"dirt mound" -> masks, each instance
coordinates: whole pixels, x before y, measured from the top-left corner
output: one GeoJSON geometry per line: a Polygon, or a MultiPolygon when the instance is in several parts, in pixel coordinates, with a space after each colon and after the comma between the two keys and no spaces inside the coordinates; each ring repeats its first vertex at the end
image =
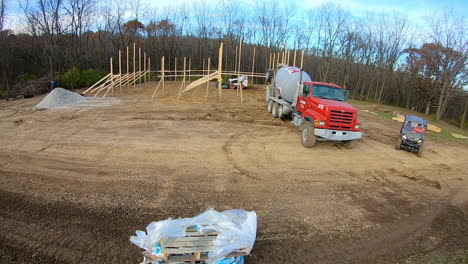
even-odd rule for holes
{"type": "Polygon", "coordinates": [[[60,108],[75,104],[80,103],[87,100],[87,98],[75,93],[62,88],[55,88],[52,92],[47,95],[41,102],[34,107],[36,109],[51,109],[60,108]]]}

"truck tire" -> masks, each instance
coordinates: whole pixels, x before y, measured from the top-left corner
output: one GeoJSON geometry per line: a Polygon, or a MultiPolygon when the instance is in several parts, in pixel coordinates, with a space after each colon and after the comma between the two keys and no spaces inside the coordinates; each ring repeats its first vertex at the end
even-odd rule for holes
{"type": "Polygon", "coordinates": [[[307,148],[310,148],[314,146],[316,142],[316,137],[314,133],[314,127],[310,122],[306,121],[301,124],[300,129],[302,132],[302,145],[307,148]]]}
{"type": "Polygon", "coordinates": [[[421,145],[418,150],[417,155],[418,157],[422,157],[423,151],[423,145],[421,145]]]}
{"type": "Polygon", "coordinates": [[[278,115],[281,120],[283,120],[287,117],[286,116],[284,113],[284,106],[282,105],[279,106],[278,115]]]}
{"type": "Polygon", "coordinates": [[[355,147],[357,144],[356,140],[348,140],[350,141],[345,141],[343,142],[343,146],[347,149],[351,149],[355,147]]]}
{"type": "Polygon", "coordinates": [[[268,113],[271,113],[273,108],[273,106],[275,102],[273,100],[269,100],[267,105],[267,109],[268,113]]]}
{"type": "Polygon", "coordinates": [[[401,148],[402,141],[400,137],[397,141],[395,148],[396,150],[400,150],[401,148]]]}
{"type": "Polygon", "coordinates": [[[276,118],[279,116],[279,110],[280,104],[276,102],[274,102],[273,105],[272,111],[272,115],[275,119],[276,118]]]}

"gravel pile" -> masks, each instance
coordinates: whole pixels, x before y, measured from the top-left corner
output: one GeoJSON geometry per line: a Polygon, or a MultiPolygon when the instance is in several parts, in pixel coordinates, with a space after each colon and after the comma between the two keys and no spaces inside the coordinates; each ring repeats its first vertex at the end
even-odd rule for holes
{"type": "Polygon", "coordinates": [[[87,100],[87,98],[76,93],[67,90],[62,88],[56,88],[51,92],[45,97],[44,97],[42,101],[33,108],[38,109],[53,109],[66,107],[70,105],[77,104],[83,102],[87,100]]]}

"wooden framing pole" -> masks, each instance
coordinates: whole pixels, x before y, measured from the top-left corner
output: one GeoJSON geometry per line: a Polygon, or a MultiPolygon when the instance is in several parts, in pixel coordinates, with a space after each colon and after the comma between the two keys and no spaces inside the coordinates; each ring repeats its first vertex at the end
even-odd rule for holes
{"type": "Polygon", "coordinates": [[[300,69],[303,69],[304,55],[304,50],[302,50],[301,59],[300,69]]]}
{"type": "MultiPolygon", "coordinates": [[[[113,76],[114,78],[113,73],[113,61],[111,56],[110,60],[110,64],[111,82],[110,86],[106,92],[103,97],[105,97],[108,93],[111,89],[113,94],[114,83],[113,76]]],[[[97,96],[97,95],[98,94],[94,95],[97,96]]]]}
{"type": "Polygon", "coordinates": [[[281,52],[278,52],[277,55],[277,62],[276,66],[278,66],[279,63],[280,65],[280,56],[281,52]]]}
{"type": "Polygon", "coordinates": [[[289,67],[290,57],[290,51],[288,51],[287,54],[287,63],[286,63],[289,67]]]}
{"type": "Polygon", "coordinates": [[[240,81],[241,61],[242,55],[241,57],[242,51],[242,38],[240,39],[239,52],[239,57],[238,72],[237,87],[237,91],[240,91],[240,98],[242,104],[243,102],[242,86],[242,82],[240,81]]]}
{"type": "Polygon", "coordinates": [[[183,62],[183,78],[182,83],[181,83],[179,92],[178,97],[178,99],[179,101],[182,93],[182,91],[185,85],[186,71],[186,57],[184,57],[183,62]]]}
{"type": "Polygon", "coordinates": [[[121,94],[122,88],[122,72],[121,57],[122,53],[120,49],[119,51],[119,95],[121,94]]]}
{"type": "Polygon", "coordinates": [[[237,72],[237,68],[238,56],[238,46],[236,46],[235,51],[235,62],[234,71],[237,72]]]}
{"type": "Polygon", "coordinates": [[[163,93],[163,97],[165,94],[165,58],[164,56],[160,59],[162,60],[161,64],[162,70],[162,81],[163,93]]]}
{"type": "Polygon", "coordinates": [[[202,63],[202,75],[205,76],[205,58],[203,58],[202,63]]]}
{"type": "Polygon", "coordinates": [[[276,53],[273,53],[272,64],[271,68],[274,69],[276,69],[275,65],[276,53]]]}
{"type": "MultiPolygon", "coordinates": [[[[210,73],[210,58],[209,56],[207,63],[207,74],[205,75],[209,75],[210,73]]],[[[206,89],[206,93],[205,98],[209,97],[208,96],[209,86],[209,80],[207,83],[206,89]]]]}
{"type": "Polygon", "coordinates": [[[147,61],[146,52],[144,52],[144,67],[143,65],[144,71],[144,81],[142,82],[146,83],[146,78],[147,74],[145,73],[147,73],[146,68],[147,70],[146,66],[147,68],[147,61]]]}
{"type": "Polygon", "coordinates": [[[296,64],[296,60],[297,52],[295,49],[294,54],[293,61],[293,65],[295,68],[296,64]]]}
{"type": "MultiPolygon", "coordinates": [[[[141,48],[139,48],[139,61],[138,74],[140,75],[142,70],[141,63],[141,48]]],[[[141,78],[137,79],[139,80],[139,84],[141,84],[141,78]]]]}
{"type": "MultiPolygon", "coordinates": [[[[188,74],[189,82],[191,82],[191,58],[189,58],[188,67],[188,74]]],[[[185,65],[184,67],[184,77],[185,75],[185,65]]],[[[184,83],[185,81],[185,76],[184,78],[184,83]]]]}
{"type": "Polygon", "coordinates": [[[133,52],[133,67],[134,71],[133,76],[133,84],[135,88],[136,78],[136,44],[134,41],[133,52]]]}
{"type": "Polygon", "coordinates": [[[256,51],[256,47],[254,46],[253,52],[252,67],[252,84],[254,81],[254,75],[253,77],[255,66],[255,59],[256,51]]]}
{"type": "Polygon", "coordinates": [[[129,48],[127,45],[126,50],[126,64],[127,74],[131,73],[130,72],[129,61],[129,48]]]}
{"type": "Polygon", "coordinates": [[[223,49],[223,43],[221,42],[219,50],[218,59],[218,94],[220,102],[222,101],[222,67],[223,49]]]}
{"type": "Polygon", "coordinates": [[[151,59],[152,58],[148,57],[148,81],[151,82],[151,59]]]}
{"type": "Polygon", "coordinates": [[[174,80],[175,82],[177,79],[177,57],[175,57],[175,68],[174,73],[175,71],[174,77],[175,75],[174,80]]]}

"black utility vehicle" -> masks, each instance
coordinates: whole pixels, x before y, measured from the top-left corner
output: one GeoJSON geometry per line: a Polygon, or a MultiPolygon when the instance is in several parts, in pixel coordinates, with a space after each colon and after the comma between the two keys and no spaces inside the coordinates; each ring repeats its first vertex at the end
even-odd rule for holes
{"type": "Polygon", "coordinates": [[[401,129],[399,138],[396,145],[396,150],[404,149],[413,153],[417,153],[418,157],[421,157],[423,152],[423,145],[425,141],[425,137],[427,129],[427,120],[419,117],[410,115],[406,115],[405,120],[401,129]]]}

